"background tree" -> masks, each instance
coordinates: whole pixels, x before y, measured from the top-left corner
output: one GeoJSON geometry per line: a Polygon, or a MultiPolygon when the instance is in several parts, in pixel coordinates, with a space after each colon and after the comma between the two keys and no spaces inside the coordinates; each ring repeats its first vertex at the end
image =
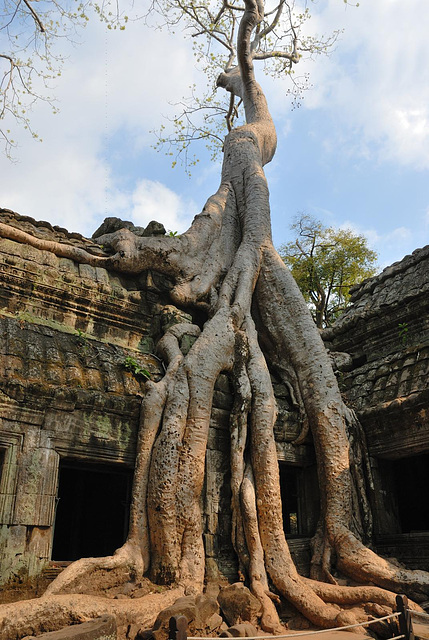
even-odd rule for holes
{"type": "MultiPolygon", "coordinates": [[[[225,20],[236,36],[228,35],[229,49],[216,85],[231,94],[230,105],[242,100],[246,124],[230,130],[224,141],[224,157],[219,190],[209,198],[187,232],[175,237],[141,237],[126,228],[100,236],[94,253],[74,246],[47,241],[2,224],[1,235],[78,261],[128,274],[138,274],[150,268],[172,279],[171,302],[194,316],[192,323],[180,323],[168,328],[157,347],[166,364],[166,373],[160,382],[147,381],[141,409],[128,537],[124,545],[108,558],[84,558],[68,566],[50,586],[46,596],[34,604],[5,605],[1,629],[4,638],[13,638],[25,615],[31,634],[40,619],[45,630],[63,623],[72,608],[75,616],[79,601],[60,593],[85,592],[94,577],[108,571],[110,581],[125,582],[149,572],[154,581],[177,586],[174,594],[203,592],[205,579],[215,581],[217,576],[205,571],[205,555],[202,537],[201,494],[204,484],[206,451],[215,381],[225,371],[231,380],[235,400],[230,415],[230,443],[232,539],[241,572],[262,607],[261,628],[272,633],[283,630],[273,601],[284,597],[314,624],[326,627],[362,622],[375,612],[392,610],[395,589],[425,600],[429,591],[429,573],[407,570],[381,558],[364,544],[371,532],[371,514],[367,492],[370,480],[361,428],[354,413],[344,405],[328,354],[298,287],[272,244],[268,187],[263,168],[273,158],[278,140],[262,87],[256,82],[254,62],[299,59],[299,39],[290,5],[283,0],[265,15],[262,0],[211,3],[176,0],[167,6],[194,25],[194,33],[219,44],[225,20]],[[299,575],[291,557],[283,528],[278,464],[274,432],[276,405],[270,373],[274,370],[289,390],[290,400],[302,416],[303,431],[309,425],[315,446],[321,496],[320,517],[313,545],[311,580],[299,575]],[[285,16],[287,36],[279,49],[268,46],[285,16]],[[355,584],[375,586],[346,587],[338,584],[333,571],[349,576],[355,584]],[[185,333],[196,338],[189,352],[183,355],[179,344],[185,333]]],[[[100,607],[92,602],[93,616],[100,607]]]]}
{"type": "Polygon", "coordinates": [[[377,253],[369,248],[365,236],[357,234],[349,229],[336,229],[332,227],[326,227],[319,221],[307,214],[301,214],[290,227],[296,232],[296,239],[280,247],[280,254],[285,263],[290,269],[310,309],[318,328],[330,325],[347,306],[350,299],[350,287],[376,274],[377,253]]]}

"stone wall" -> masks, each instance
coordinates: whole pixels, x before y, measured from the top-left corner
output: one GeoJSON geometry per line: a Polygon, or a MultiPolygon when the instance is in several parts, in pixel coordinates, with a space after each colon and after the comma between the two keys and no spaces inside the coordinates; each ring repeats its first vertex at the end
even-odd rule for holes
{"type": "Polygon", "coordinates": [[[347,370],[338,372],[339,382],[347,403],[356,410],[365,430],[374,476],[373,508],[375,515],[375,540],[380,552],[398,557],[411,566],[429,569],[429,509],[425,497],[429,481],[429,247],[425,247],[387,268],[379,275],[354,288],[351,306],[330,329],[324,331],[324,339],[331,350],[350,354],[352,363],[347,370]]]}
{"type": "MultiPolygon", "coordinates": [[[[51,557],[53,528],[57,498],[59,465],[61,460],[78,460],[133,469],[135,444],[144,383],[124,367],[127,357],[133,357],[157,379],[163,374],[160,361],[150,354],[159,328],[162,293],[149,286],[143,292],[137,282],[124,282],[103,269],[94,269],[12,241],[2,240],[0,258],[0,447],[2,466],[0,489],[0,565],[3,580],[24,571],[36,575],[51,557]]],[[[62,230],[5,212],[2,219],[40,237],[83,244],[87,242],[76,234],[68,235],[62,230]]]]}

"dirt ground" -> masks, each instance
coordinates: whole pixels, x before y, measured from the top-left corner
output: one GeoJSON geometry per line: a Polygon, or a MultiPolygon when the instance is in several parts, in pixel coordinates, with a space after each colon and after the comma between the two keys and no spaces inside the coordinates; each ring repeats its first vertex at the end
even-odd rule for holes
{"type": "MultiPolygon", "coordinates": [[[[41,597],[50,583],[64,567],[53,567],[39,576],[32,579],[21,579],[17,578],[14,582],[8,583],[7,587],[0,587],[0,604],[4,604],[41,597]]],[[[108,584],[109,581],[104,572],[100,572],[99,578],[93,585],[95,595],[118,599],[126,597],[131,598],[139,598],[150,593],[160,593],[166,589],[154,584],[149,580],[144,578],[137,584],[127,583],[124,585],[112,587],[108,584]]]]}
{"type": "Polygon", "coordinates": [[[0,587],[0,604],[8,603],[40,597],[44,592],[51,581],[51,579],[43,576],[30,580],[26,580],[21,582],[18,580],[6,587],[0,587]]]}

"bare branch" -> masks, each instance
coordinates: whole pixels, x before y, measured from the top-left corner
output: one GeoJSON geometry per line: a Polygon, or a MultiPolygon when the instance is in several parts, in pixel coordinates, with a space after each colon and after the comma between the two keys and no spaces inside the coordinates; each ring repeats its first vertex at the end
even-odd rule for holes
{"type": "Polygon", "coordinates": [[[297,63],[299,60],[299,56],[292,52],[280,51],[269,51],[265,52],[255,52],[252,56],[254,60],[265,60],[275,58],[281,58],[286,59],[292,62],[297,63]]]}
{"type": "Polygon", "coordinates": [[[29,10],[40,31],[45,34],[45,29],[38,15],[34,10],[28,0],[22,0],[29,10]]]}
{"type": "MultiPolygon", "coordinates": [[[[185,15],[186,15],[198,25],[201,29],[201,33],[195,35],[205,34],[212,38],[232,52],[232,48],[228,40],[224,40],[215,33],[213,29],[211,29],[204,24],[202,20],[198,15],[193,6],[191,11],[186,5],[178,0],[178,5],[185,15]]],[[[224,37],[227,38],[225,34],[221,32],[224,37]]]]}
{"type": "Polygon", "coordinates": [[[8,55],[4,54],[0,54],[0,58],[7,59],[10,64],[10,70],[4,73],[4,77],[5,77],[9,74],[9,79],[6,88],[3,90],[5,94],[10,87],[12,83],[12,75],[14,68],[15,64],[13,58],[8,55]]]}
{"type": "Polygon", "coordinates": [[[259,35],[259,39],[260,39],[267,36],[279,23],[282,14],[285,1],[286,0],[282,0],[279,4],[274,18],[270,25],[267,25],[267,27],[261,31],[259,35]]]}

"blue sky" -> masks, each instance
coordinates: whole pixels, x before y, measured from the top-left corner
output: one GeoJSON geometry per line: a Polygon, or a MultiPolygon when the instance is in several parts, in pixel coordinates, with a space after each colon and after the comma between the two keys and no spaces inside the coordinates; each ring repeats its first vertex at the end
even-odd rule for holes
{"type": "MultiPolygon", "coordinates": [[[[288,80],[265,83],[279,138],[278,152],[266,171],[270,185],[274,242],[277,247],[291,238],[290,223],[298,212],[310,213],[328,225],[347,226],[366,235],[372,248],[378,252],[380,269],[429,242],[429,41],[426,28],[429,14],[428,0],[361,0],[359,8],[347,7],[342,0],[322,0],[309,4],[313,14],[310,27],[322,34],[338,28],[345,29],[331,57],[300,63],[296,70],[311,73],[312,89],[306,93],[302,106],[294,111],[286,94],[288,80]]],[[[54,117],[46,105],[38,104],[31,118],[44,143],[35,142],[23,132],[14,135],[19,144],[15,163],[0,157],[0,205],[90,236],[105,217],[115,215],[142,225],[156,218],[170,230],[184,231],[218,185],[220,167],[202,149],[199,164],[189,179],[181,168],[171,169],[171,159],[151,148],[154,140],[152,133],[173,110],[169,103],[180,100],[190,84],[204,82],[193,60],[191,48],[181,35],[147,29],[141,21],[128,26],[125,32],[110,33],[94,18],[81,36],[82,44],[75,48],[65,43],[68,59],[56,89],[61,112],[54,117]]]]}

